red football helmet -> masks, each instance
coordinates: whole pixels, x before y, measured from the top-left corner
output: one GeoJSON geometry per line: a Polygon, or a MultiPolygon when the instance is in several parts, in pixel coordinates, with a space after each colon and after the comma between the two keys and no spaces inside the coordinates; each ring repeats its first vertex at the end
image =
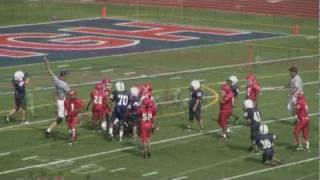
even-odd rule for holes
{"type": "Polygon", "coordinates": [[[103,84],[102,83],[98,83],[97,85],[96,83],[95,89],[98,91],[102,91],[103,89],[103,84]]]}
{"type": "Polygon", "coordinates": [[[109,78],[104,78],[104,80],[103,78],[101,82],[103,86],[103,87],[108,90],[109,89],[111,89],[112,85],[112,80],[109,78]]]}
{"type": "Polygon", "coordinates": [[[222,90],[226,92],[226,93],[231,91],[231,87],[227,84],[223,84],[222,86],[222,90]]]}
{"type": "Polygon", "coordinates": [[[152,92],[152,85],[149,83],[145,85],[145,90],[149,92],[152,92]]]}
{"type": "Polygon", "coordinates": [[[300,93],[296,94],[297,101],[301,101],[305,99],[305,97],[303,92],[298,92],[300,93]]]}
{"type": "Polygon", "coordinates": [[[74,90],[70,90],[68,93],[69,98],[73,99],[76,98],[77,92],[74,90]]]}
{"type": "Polygon", "coordinates": [[[249,85],[256,83],[257,80],[255,74],[248,74],[246,78],[246,80],[247,80],[249,85]]]}

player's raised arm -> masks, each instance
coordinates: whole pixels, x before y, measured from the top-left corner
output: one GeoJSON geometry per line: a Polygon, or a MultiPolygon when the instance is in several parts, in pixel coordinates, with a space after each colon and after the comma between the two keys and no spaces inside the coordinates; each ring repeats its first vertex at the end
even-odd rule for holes
{"type": "Polygon", "coordinates": [[[48,73],[52,76],[54,76],[54,74],[50,66],[50,62],[47,58],[46,56],[44,59],[45,66],[47,70],[48,73]]]}

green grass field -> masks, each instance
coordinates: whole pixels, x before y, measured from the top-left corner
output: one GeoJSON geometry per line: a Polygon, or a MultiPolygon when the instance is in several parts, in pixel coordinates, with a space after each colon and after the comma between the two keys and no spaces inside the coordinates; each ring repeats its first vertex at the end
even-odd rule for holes
{"type": "MultiPolygon", "coordinates": [[[[319,156],[319,125],[318,116],[314,114],[319,112],[319,59],[318,55],[319,41],[317,20],[299,19],[302,34],[298,36],[291,36],[291,25],[297,19],[286,17],[251,15],[205,10],[116,5],[108,4],[108,16],[157,22],[165,22],[194,25],[201,25],[285,33],[289,35],[267,40],[256,40],[160,52],[112,57],[104,57],[65,62],[61,61],[52,63],[52,68],[57,72],[62,69],[58,67],[67,64],[71,66],[66,69],[71,72],[68,81],[72,84],[77,84],[75,88],[83,100],[87,100],[94,85],[84,83],[97,81],[106,75],[115,79],[137,77],[130,80],[125,81],[126,87],[148,82],[153,83],[155,99],[160,103],[158,117],[161,129],[152,137],[152,158],[147,160],[143,159],[134,139],[126,139],[123,143],[106,141],[101,133],[91,133],[90,128],[90,117],[81,117],[79,143],[71,147],[67,145],[68,136],[65,124],[56,129],[56,138],[44,139],[43,131],[55,117],[56,106],[52,94],[54,89],[38,90],[42,88],[52,87],[52,82],[43,65],[39,64],[17,67],[0,68],[0,113],[3,118],[13,106],[13,96],[6,93],[12,91],[10,82],[13,72],[20,70],[31,73],[31,83],[28,89],[28,119],[33,123],[27,126],[15,121],[6,124],[4,120],[0,121],[0,179],[35,179],[40,176],[52,179],[56,176],[64,176],[66,180],[87,179],[95,180],[114,179],[148,179],[169,180],[177,178],[195,180],[211,180],[232,177],[245,180],[253,179],[274,180],[314,180],[319,179],[319,161],[315,158],[319,156]],[[230,74],[238,75],[240,85],[244,91],[246,73],[252,70],[256,74],[263,89],[259,105],[262,112],[262,118],[269,126],[269,130],[278,136],[275,150],[277,158],[282,160],[283,165],[274,168],[261,164],[261,155],[252,155],[247,150],[249,143],[249,129],[243,120],[237,125],[230,124],[233,130],[232,137],[227,141],[218,140],[219,126],[217,122],[218,106],[216,98],[209,98],[204,100],[203,118],[205,122],[206,133],[200,134],[195,127],[194,132],[186,132],[185,125],[187,121],[187,102],[160,105],[164,102],[175,100],[177,94],[181,93],[181,99],[188,98],[188,89],[190,81],[194,79],[201,79],[206,96],[214,96],[219,91],[220,85],[230,74]],[[291,65],[297,66],[305,84],[304,90],[309,104],[311,119],[311,152],[296,152],[293,134],[293,120],[287,110],[287,91],[274,90],[273,87],[285,86],[289,80],[287,69],[291,65]],[[255,65],[248,65],[249,53],[252,49],[255,65]],[[156,76],[160,73],[176,72],[176,75],[156,76]],[[133,75],[126,75],[125,72],[137,72],[133,75]],[[103,70],[114,69],[108,73],[103,70]],[[89,70],[81,69],[90,66],[89,70]]],[[[88,4],[58,1],[34,1],[0,0],[0,25],[24,24],[49,21],[56,15],[60,20],[95,17],[100,15],[101,4],[88,4]]],[[[242,92],[237,102],[235,112],[242,116],[242,104],[244,97],[242,92]]]]}

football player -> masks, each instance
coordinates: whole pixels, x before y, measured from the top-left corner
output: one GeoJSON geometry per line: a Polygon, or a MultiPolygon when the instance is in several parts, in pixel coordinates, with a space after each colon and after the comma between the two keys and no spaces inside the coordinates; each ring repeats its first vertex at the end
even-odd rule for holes
{"type": "Polygon", "coordinates": [[[30,123],[26,120],[27,105],[26,100],[26,86],[30,81],[28,77],[28,74],[21,71],[18,71],[14,73],[14,76],[12,82],[13,87],[14,91],[15,104],[15,108],[10,111],[6,118],[6,122],[10,122],[10,117],[19,112],[21,112],[22,116],[21,123],[26,124],[30,123]]]}
{"type": "Polygon", "coordinates": [[[154,105],[154,103],[150,98],[147,98],[143,99],[141,107],[138,112],[140,120],[140,132],[139,134],[142,146],[143,146],[143,157],[147,159],[151,157],[150,139],[151,133],[155,123],[156,119],[155,120],[156,114],[156,109],[154,105]]]}
{"type": "Polygon", "coordinates": [[[198,121],[200,129],[200,133],[204,131],[203,119],[202,121],[201,114],[201,103],[203,96],[203,92],[201,89],[201,85],[199,80],[193,80],[190,85],[191,85],[191,95],[189,103],[189,122],[187,126],[188,131],[191,131],[192,129],[192,125],[195,118],[198,121]]]}
{"type": "MultiPolygon", "coordinates": [[[[235,104],[240,91],[238,84],[238,79],[235,75],[231,75],[229,78],[229,79],[231,82],[231,89],[234,95],[234,102],[235,100],[234,104],[235,104]]],[[[234,123],[237,124],[238,124],[239,118],[239,116],[233,111],[231,115],[233,118],[234,116],[234,123]]]]}
{"type": "Polygon", "coordinates": [[[294,109],[296,102],[296,98],[299,93],[303,93],[303,83],[301,78],[299,74],[298,73],[298,68],[294,66],[291,66],[289,69],[289,74],[291,78],[288,86],[289,90],[289,100],[288,105],[287,107],[290,113],[292,113],[292,115],[295,115],[294,109]]]}
{"type": "Polygon", "coordinates": [[[249,76],[248,74],[246,78],[247,80],[247,85],[246,89],[247,93],[246,95],[246,99],[251,99],[254,103],[256,107],[258,104],[258,98],[260,94],[260,90],[261,88],[258,82],[257,83],[257,79],[255,75],[253,74],[249,74],[249,76]]]}
{"type": "Polygon", "coordinates": [[[90,95],[90,99],[88,103],[86,108],[88,112],[90,105],[93,104],[92,107],[92,132],[99,131],[98,126],[99,127],[101,127],[101,125],[105,120],[105,112],[107,104],[107,99],[106,94],[103,88],[103,84],[100,83],[96,84],[94,91],[93,89],[90,95]]]}
{"type": "Polygon", "coordinates": [[[262,163],[267,165],[271,165],[274,166],[279,164],[281,162],[275,158],[274,155],[274,146],[276,137],[277,136],[273,134],[268,132],[268,126],[265,124],[261,124],[259,128],[259,134],[257,140],[257,141],[259,144],[260,149],[263,151],[262,158],[262,163]]]}
{"type": "Polygon", "coordinates": [[[234,101],[234,95],[230,86],[231,86],[232,82],[228,79],[221,87],[220,96],[219,95],[220,110],[218,120],[219,120],[219,124],[222,129],[222,136],[224,139],[229,137],[229,133],[230,131],[228,127],[228,121],[233,111],[234,101]]]}
{"type": "Polygon", "coordinates": [[[305,151],[310,151],[309,132],[309,128],[310,120],[308,110],[308,105],[304,95],[302,92],[301,92],[296,95],[297,96],[296,98],[295,113],[298,119],[296,125],[295,123],[294,133],[298,151],[307,150],[305,151]],[[302,131],[305,145],[305,147],[302,146],[301,138],[300,135],[302,131]]]}
{"type": "Polygon", "coordinates": [[[111,98],[114,103],[114,108],[111,120],[112,121],[109,128],[109,133],[110,141],[113,137],[113,129],[116,124],[119,123],[119,140],[121,141],[123,140],[124,128],[124,124],[127,117],[129,101],[130,100],[129,95],[129,93],[125,90],[125,86],[123,82],[120,81],[115,84],[116,90],[112,93],[111,98]]]}
{"type": "Polygon", "coordinates": [[[69,145],[72,145],[77,142],[77,138],[78,138],[76,130],[76,127],[78,123],[78,115],[80,112],[82,108],[82,104],[81,100],[77,97],[77,94],[75,90],[70,90],[68,93],[68,97],[64,102],[64,108],[68,124],[70,139],[69,145]]]}
{"type": "Polygon", "coordinates": [[[250,132],[251,146],[249,147],[249,151],[256,153],[258,152],[258,144],[256,141],[258,137],[260,125],[261,125],[261,119],[259,109],[255,107],[253,101],[250,99],[246,99],[244,102],[244,118],[248,120],[248,123],[250,127],[250,132]]]}
{"type": "Polygon", "coordinates": [[[112,109],[111,108],[111,103],[109,98],[111,97],[112,85],[112,80],[109,78],[105,78],[100,82],[103,84],[103,88],[106,95],[106,99],[105,110],[106,116],[105,118],[107,123],[106,127],[108,128],[110,126],[111,116],[112,109]]]}
{"type": "Polygon", "coordinates": [[[141,99],[139,95],[140,93],[140,92],[139,88],[135,87],[132,87],[130,90],[130,105],[128,107],[130,115],[130,120],[132,121],[133,125],[133,135],[136,139],[138,134],[137,128],[138,130],[139,121],[138,114],[137,114],[141,103],[141,99]]]}
{"type": "Polygon", "coordinates": [[[149,98],[153,99],[152,92],[153,88],[152,90],[152,85],[149,83],[145,84],[142,84],[138,86],[138,87],[140,91],[140,95],[142,101],[144,98],[149,98]]]}

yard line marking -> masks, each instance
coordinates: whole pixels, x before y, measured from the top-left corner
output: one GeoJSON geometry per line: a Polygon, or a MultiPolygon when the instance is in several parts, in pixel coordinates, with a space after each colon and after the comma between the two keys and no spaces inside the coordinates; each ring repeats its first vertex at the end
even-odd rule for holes
{"type": "Polygon", "coordinates": [[[170,78],[170,80],[177,80],[183,78],[181,76],[178,76],[170,78]]]}
{"type": "Polygon", "coordinates": [[[181,177],[171,179],[174,180],[178,180],[187,179],[189,177],[187,176],[183,176],[181,177]]]}
{"type": "Polygon", "coordinates": [[[89,70],[93,68],[90,66],[85,66],[87,67],[83,67],[78,70],[89,70]]]}
{"type": "Polygon", "coordinates": [[[87,168],[94,166],[96,166],[96,164],[88,164],[80,166],[80,168],[84,169],[87,168]]]}
{"type": "Polygon", "coordinates": [[[4,156],[9,155],[12,153],[10,152],[4,152],[6,153],[1,153],[0,156],[4,156]]]}
{"type": "Polygon", "coordinates": [[[111,72],[115,71],[113,70],[115,69],[106,69],[104,70],[99,71],[102,73],[111,72]]]}
{"type": "Polygon", "coordinates": [[[115,169],[108,171],[112,173],[125,170],[127,168],[118,168],[116,169],[115,169]]]}
{"type": "Polygon", "coordinates": [[[64,64],[66,65],[59,65],[56,67],[61,68],[70,67],[70,65],[68,64],[64,64]]]}
{"type": "Polygon", "coordinates": [[[30,160],[38,158],[38,155],[33,155],[35,156],[33,156],[26,157],[20,160],[24,161],[30,160]]]}
{"type": "Polygon", "coordinates": [[[158,174],[158,171],[154,171],[152,172],[146,173],[142,175],[143,177],[150,176],[158,174]]]}
{"type": "MultiPolygon", "coordinates": [[[[194,69],[188,69],[179,71],[175,71],[163,73],[146,75],[142,75],[131,77],[124,78],[120,78],[113,80],[113,82],[120,81],[126,81],[142,79],[149,78],[153,78],[165,76],[169,76],[181,74],[185,74],[199,72],[224,69],[228,68],[241,67],[253,65],[269,64],[277,62],[281,62],[288,61],[298,60],[300,61],[307,58],[312,58],[320,56],[317,54],[313,55],[299,56],[287,58],[273,59],[256,62],[250,62],[234,64],[217,66],[206,67],[202,68],[194,69]]],[[[101,82],[99,81],[91,81],[87,82],[81,83],[70,84],[70,87],[76,87],[95,84],[101,82]]],[[[56,88],[52,86],[53,87],[36,88],[38,89],[29,90],[28,92],[40,91],[45,90],[50,90],[56,88]]],[[[11,91],[9,92],[4,92],[0,93],[0,95],[4,95],[13,94],[11,91]]]]}
{"type": "Polygon", "coordinates": [[[224,178],[221,180],[229,180],[236,179],[249,176],[262,173],[265,172],[271,171],[276,169],[285,168],[283,167],[288,167],[301,164],[316,160],[319,160],[320,157],[312,157],[314,158],[310,158],[305,160],[297,161],[286,164],[281,165],[269,168],[253,171],[246,173],[235,176],[224,178]]]}
{"type": "Polygon", "coordinates": [[[132,75],[138,73],[136,72],[128,72],[124,73],[124,75],[132,75]]]}
{"type": "MultiPolygon", "coordinates": [[[[125,147],[102,152],[75,157],[68,159],[64,160],[60,160],[47,163],[32,165],[19,168],[2,171],[1,170],[0,175],[13,173],[15,172],[24,171],[30,169],[37,168],[41,168],[47,166],[54,165],[67,162],[73,162],[79,160],[105,155],[114,153],[133,149],[137,147],[135,146],[127,146],[129,147],[125,147]]],[[[189,138],[199,136],[204,134],[199,132],[200,133],[195,133],[193,134],[176,137],[153,142],[150,144],[154,145],[180,140],[189,138]]],[[[269,120],[263,122],[266,124],[282,121],[285,121],[293,119],[295,119],[295,117],[284,117],[286,118],[282,118],[274,120],[269,120]]],[[[205,134],[210,134],[211,133],[219,132],[222,130],[220,129],[216,129],[208,131],[205,134]]],[[[238,129],[244,127],[246,127],[242,125],[238,125],[230,127],[230,129],[238,129]]],[[[320,112],[316,113],[311,113],[310,116],[315,116],[320,114],[320,112]]]]}
{"type": "Polygon", "coordinates": [[[319,172],[315,172],[317,173],[312,173],[298,178],[295,180],[301,180],[314,176],[319,174],[319,172]]]}

